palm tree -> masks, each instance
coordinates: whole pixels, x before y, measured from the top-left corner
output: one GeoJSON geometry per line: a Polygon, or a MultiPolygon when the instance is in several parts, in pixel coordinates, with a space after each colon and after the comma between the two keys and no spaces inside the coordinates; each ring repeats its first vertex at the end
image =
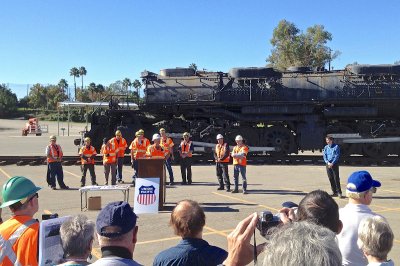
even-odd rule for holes
{"type": "Polygon", "coordinates": [[[189,68],[193,69],[196,73],[198,68],[197,65],[195,63],[191,63],[189,66],[189,68]]]}
{"type": "Polygon", "coordinates": [[[82,85],[81,89],[83,90],[83,76],[86,76],[87,72],[88,71],[84,68],[86,67],[81,66],[79,69],[79,74],[81,77],[82,85]]]}
{"type": "Polygon", "coordinates": [[[136,78],[132,84],[133,87],[136,88],[137,102],[139,105],[139,89],[140,89],[142,85],[140,81],[137,79],[136,78]]]}
{"type": "Polygon", "coordinates": [[[70,69],[70,76],[73,76],[74,78],[74,94],[75,100],[77,95],[76,82],[76,78],[79,77],[79,70],[75,67],[74,67],[70,69]]]}
{"type": "Polygon", "coordinates": [[[94,92],[97,92],[97,88],[95,83],[93,82],[89,84],[88,89],[91,93],[91,97],[92,101],[95,101],[94,92]]]}
{"type": "Polygon", "coordinates": [[[59,84],[58,82],[58,86],[63,95],[67,95],[67,96],[69,100],[69,91],[65,91],[68,89],[68,84],[66,80],[64,79],[60,79],[59,84]]]}
{"type": "Polygon", "coordinates": [[[126,90],[128,96],[129,92],[128,87],[129,89],[132,84],[131,80],[129,78],[125,78],[122,82],[122,85],[125,90],[126,90]]]}

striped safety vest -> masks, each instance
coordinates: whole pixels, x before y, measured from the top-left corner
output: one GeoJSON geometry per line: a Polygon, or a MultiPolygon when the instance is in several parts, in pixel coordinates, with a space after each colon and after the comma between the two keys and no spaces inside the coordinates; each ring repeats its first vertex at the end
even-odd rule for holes
{"type": "Polygon", "coordinates": [[[142,158],[144,158],[146,154],[147,150],[147,148],[150,144],[150,142],[147,138],[143,138],[141,142],[140,143],[138,138],[135,138],[132,142],[129,148],[131,149],[131,153],[135,159],[142,158]]]}
{"type": "MultiPolygon", "coordinates": [[[[216,156],[218,159],[222,159],[226,152],[227,148],[227,143],[223,143],[222,145],[218,144],[216,146],[215,150],[216,156]]],[[[230,159],[230,158],[229,154],[225,159],[220,161],[220,162],[225,163],[229,163],[230,159]]]]}
{"type": "Polygon", "coordinates": [[[164,158],[168,155],[168,151],[167,151],[162,147],[160,145],[158,149],[155,144],[151,145],[150,145],[147,150],[146,155],[147,156],[154,159],[166,159],[164,158]]]}
{"type": "Polygon", "coordinates": [[[103,154],[103,164],[111,164],[116,163],[116,149],[114,143],[107,142],[109,143],[105,144],[102,145],[100,153],[103,154]]]}
{"type": "Polygon", "coordinates": [[[82,157],[81,159],[81,163],[84,164],[95,164],[95,160],[94,159],[97,154],[96,150],[93,146],[89,146],[89,149],[86,145],[80,148],[79,155],[83,155],[88,157],[82,157]],[[91,156],[93,157],[90,157],[91,156]]]}
{"type": "Polygon", "coordinates": [[[238,146],[238,145],[234,147],[233,152],[232,150],[233,164],[235,165],[239,165],[246,166],[247,164],[247,159],[246,159],[248,151],[249,150],[247,146],[243,144],[244,145],[238,146]],[[243,156],[242,158],[235,158],[233,155],[237,155],[239,154],[243,156]]]}
{"type": "Polygon", "coordinates": [[[47,157],[47,162],[50,163],[58,161],[56,160],[63,157],[63,153],[60,145],[56,144],[52,145],[53,144],[49,144],[47,147],[46,152],[47,153],[46,156],[50,155],[50,157],[47,157]]]}
{"type": "MultiPolygon", "coordinates": [[[[33,247],[32,244],[36,242],[36,246],[38,242],[37,241],[38,235],[36,235],[36,241],[31,239],[26,243],[21,243],[20,238],[32,225],[37,224],[37,232],[38,230],[38,224],[37,220],[33,219],[27,219],[23,224],[19,224],[16,230],[12,231],[15,227],[11,227],[1,228],[2,230],[0,234],[0,265],[8,266],[9,265],[19,266],[30,265],[34,266],[38,265],[37,258],[37,246],[33,247]],[[16,247],[15,245],[18,240],[18,244],[16,247]],[[18,255],[25,257],[18,257],[18,255]],[[28,254],[29,252],[34,254],[28,254]],[[25,261],[28,259],[29,261],[25,261]]],[[[10,220],[5,222],[4,226],[11,222],[10,220]]],[[[16,221],[15,217],[13,222],[17,222],[16,221]]]]}

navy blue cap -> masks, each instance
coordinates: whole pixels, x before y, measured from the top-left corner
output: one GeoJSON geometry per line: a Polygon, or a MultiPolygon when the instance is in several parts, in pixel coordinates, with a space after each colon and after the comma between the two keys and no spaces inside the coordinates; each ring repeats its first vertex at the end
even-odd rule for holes
{"type": "Polygon", "coordinates": [[[347,191],[352,192],[358,192],[358,193],[362,192],[367,191],[373,187],[380,187],[381,185],[380,181],[373,180],[370,174],[366,171],[359,171],[352,173],[348,179],[348,183],[346,187],[347,191]]]}
{"type": "Polygon", "coordinates": [[[298,205],[296,203],[289,201],[285,202],[283,202],[282,205],[282,207],[291,208],[298,207],[298,205]]]}
{"type": "Polygon", "coordinates": [[[132,210],[132,209],[128,202],[118,201],[116,202],[112,202],[107,205],[102,209],[98,215],[96,222],[96,230],[99,235],[106,237],[112,238],[120,236],[125,234],[132,230],[136,225],[137,216],[132,210]],[[107,227],[117,227],[116,232],[115,229],[110,232],[107,231],[107,227]]]}

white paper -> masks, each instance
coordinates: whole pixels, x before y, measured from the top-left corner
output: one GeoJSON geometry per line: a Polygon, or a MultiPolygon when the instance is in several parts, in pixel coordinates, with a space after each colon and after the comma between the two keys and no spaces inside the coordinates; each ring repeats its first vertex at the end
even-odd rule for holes
{"type": "Polygon", "coordinates": [[[63,251],[61,243],[60,232],[60,227],[63,222],[71,216],[62,217],[53,219],[45,220],[40,223],[39,240],[39,266],[52,265],[59,264],[60,260],[62,260],[63,256],[63,251]]]}

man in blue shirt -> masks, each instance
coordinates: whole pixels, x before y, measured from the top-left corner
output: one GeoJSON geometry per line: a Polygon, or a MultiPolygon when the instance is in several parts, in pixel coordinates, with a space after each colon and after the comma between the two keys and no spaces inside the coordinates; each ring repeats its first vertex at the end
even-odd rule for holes
{"type": "Polygon", "coordinates": [[[213,266],[221,264],[225,260],[228,255],[226,251],[218,247],[209,245],[208,242],[202,239],[203,228],[205,224],[205,215],[203,210],[196,201],[189,200],[183,200],[177,204],[171,214],[170,223],[174,230],[176,235],[182,237],[182,240],[175,246],[161,252],[157,255],[153,263],[153,266],[173,266],[177,265],[182,266],[213,266]]]}
{"type": "Polygon", "coordinates": [[[326,137],[326,141],[327,145],[324,148],[323,153],[323,157],[326,164],[326,168],[327,174],[331,185],[332,193],[333,191],[332,197],[337,197],[338,195],[341,199],[342,197],[342,193],[340,183],[339,171],[339,167],[340,149],[338,145],[334,143],[334,141],[333,137],[329,136],[326,137]]]}

